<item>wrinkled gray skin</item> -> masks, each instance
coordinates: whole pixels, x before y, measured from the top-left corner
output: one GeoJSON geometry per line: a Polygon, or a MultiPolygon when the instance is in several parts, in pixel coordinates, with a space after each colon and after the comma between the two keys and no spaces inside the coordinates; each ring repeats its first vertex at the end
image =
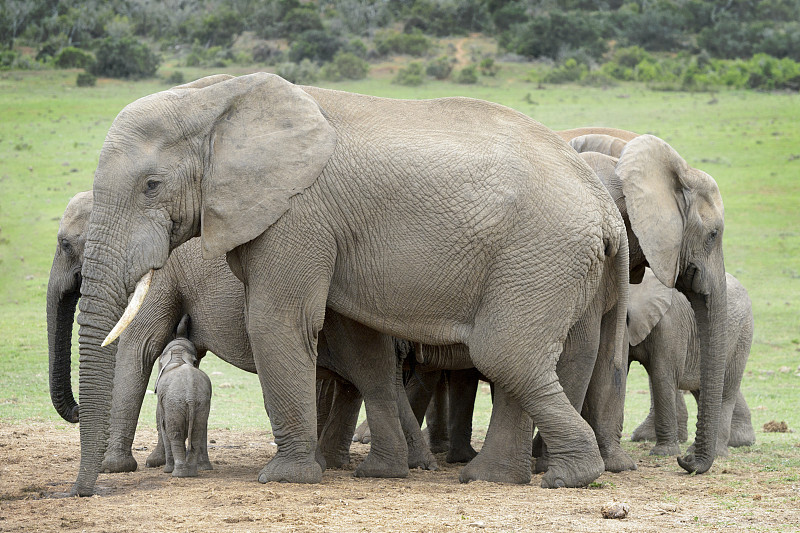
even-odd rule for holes
{"type": "Polygon", "coordinates": [[[159,439],[164,443],[165,457],[164,473],[171,473],[175,477],[194,477],[198,475],[198,470],[211,470],[212,466],[208,458],[207,445],[207,427],[212,391],[211,381],[205,373],[196,366],[199,362],[195,347],[186,337],[185,318],[178,327],[178,337],[167,345],[159,358],[159,373],[154,387],[158,400],[156,414],[159,439]]]}
{"type": "Polygon", "coordinates": [[[577,150],[584,152],[583,156],[606,186],[625,220],[629,242],[631,283],[636,283],[643,274],[645,266],[650,266],[657,278],[668,287],[674,287],[688,299],[695,316],[699,346],[699,376],[703,386],[699,395],[697,434],[694,449],[677,461],[686,471],[702,473],[710,468],[716,455],[722,405],[723,387],[727,356],[726,334],[727,320],[727,289],[723,255],[724,209],[718,186],[711,176],[688,165],[672,147],[657,137],[610,130],[613,136],[627,141],[616,158],[619,143],[605,135],[602,129],[592,128],[562,133],[577,150]],[[599,153],[593,150],[610,150],[612,155],[599,153]]]}
{"type": "MultiPolygon", "coordinates": [[[[199,240],[194,239],[174,250],[164,267],[154,274],[151,290],[139,314],[120,338],[118,346],[108,445],[102,465],[103,472],[135,471],[137,467],[131,448],[142,403],[152,369],[163,348],[173,338],[173,327],[185,311],[194,317],[188,338],[196,348],[198,361],[209,351],[238,368],[255,374],[256,368],[244,324],[244,287],[232,273],[223,258],[202,259],[199,240]]],[[[72,323],[81,285],[80,270],[83,260],[83,245],[92,205],[92,195],[91,191],[77,194],[69,203],[60,222],[58,245],[51,270],[48,292],[48,325],[50,348],[50,387],[54,408],[68,421],[77,422],[78,405],[74,402],[69,373],[72,323]]],[[[342,375],[363,389],[369,412],[376,417],[385,404],[386,388],[396,384],[398,369],[366,342],[384,342],[375,335],[363,335],[356,350],[362,358],[355,365],[335,355],[348,353],[342,348],[329,349],[324,334],[320,343],[318,363],[321,377],[343,381],[342,375]]],[[[403,394],[398,407],[405,436],[392,433],[378,440],[367,458],[355,471],[356,476],[404,476],[410,468],[436,469],[436,462],[425,444],[403,394]],[[408,448],[408,463],[403,463],[406,444],[408,448]]],[[[320,442],[320,450],[331,467],[349,464],[349,444],[352,431],[340,426],[341,412],[350,413],[346,396],[342,394],[338,405],[334,406],[325,436],[320,442]]],[[[151,467],[165,465],[166,458],[160,432],[158,444],[145,462],[151,467]]],[[[340,328],[334,335],[335,342],[353,344],[357,341],[349,337],[343,321],[329,322],[326,329],[340,328]]],[[[363,396],[355,389],[359,405],[363,396]]],[[[344,388],[355,388],[347,383],[344,388]]]]}
{"type": "Polygon", "coordinates": [[[103,454],[114,373],[115,347],[100,344],[123,313],[135,285],[149,270],[162,268],[171,250],[198,235],[206,258],[225,254],[233,272],[246,284],[246,326],[278,450],[259,474],[259,481],[320,482],[322,469],[316,458],[315,373],[318,337],[328,308],[377,331],[422,343],[467,346],[475,367],[509,396],[492,412],[498,416],[514,402],[535,419],[550,448],[550,467],[543,479],[544,486],[581,486],[593,481],[604,469],[592,430],[569,403],[556,377],[555,365],[569,329],[594,300],[605,264],[619,263],[626,242],[623,222],[599,180],[577,154],[551,131],[527,117],[502,106],[464,98],[413,101],[384,99],[290,84],[275,75],[260,73],[239,77],[213,76],[141,99],[126,107],[112,124],[102,150],[93,186],[94,206],[87,235],[79,315],[80,331],[81,463],[74,491],[82,495],[92,494],[103,454]]]}
{"type": "MultiPolygon", "coordinates": [[[[651,382],[656,443],[650,453],[654,455],[677,455],[680,451],[678,443],[680,439],[677,398],[682,396],[678,389],[689,390],[697,397],[702,389],[699,368],[699,345],[694,315],[687,299],[675,289],[666,288],[648,269],[641,284],[631,286],[631,299],[628,311],[630,345],[630,361],[638,361],[645,367],[651,382]]],[[[740,385],[750,350],[753,334],[753,318],[750,300],[744,287],[732,275],[727,274],[728,311],[727,316],[727,359],[725,363],[722,410],[717,447],[717,455],[726,455],[732,432],[732,422],[738,401],[740,413],[747,412],[746,421],[740,418],[733,440],[737,445],[743,441],[748,445],[755,443],[755,434],[749,420],[749,410],[740,391],[740,385]]]]}

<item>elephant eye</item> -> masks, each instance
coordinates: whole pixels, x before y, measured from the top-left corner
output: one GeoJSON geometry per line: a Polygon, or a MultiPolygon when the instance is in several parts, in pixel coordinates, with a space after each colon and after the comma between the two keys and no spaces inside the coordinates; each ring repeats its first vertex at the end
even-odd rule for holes
{"type": "Polygon", "coordinates": [[[718,235],[719,232],[716,228],[709,233],[707,240],[708,244],[712,244],[716,239],[718,235]]]}
{"type": "Polygon", "coordinates": [[[68,254],[72,252],[72,246],[69,241],[65,239],[61,241],[61,247],[64,252],[68,254]]]}
{"type": "Polygon", "coordinates": [[[145,187],[145,193],[149,196],[153,196],[159,188],[161,181],[152,178],[147,180],[145,187]]]}

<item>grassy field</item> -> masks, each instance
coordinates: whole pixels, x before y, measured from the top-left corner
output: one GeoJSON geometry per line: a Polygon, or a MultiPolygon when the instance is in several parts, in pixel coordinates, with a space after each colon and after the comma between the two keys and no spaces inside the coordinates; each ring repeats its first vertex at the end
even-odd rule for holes
{"type": "MultiPolygon", "coordinates": [[[[727,269],[747,287],[753,300],[756,326],[755,339],[742,388],[752,409],[758,444],[748,450],[736,450],[734,457],[767,469],[800,468],[800,439],[796,434],[762,433],[761,426],[769,420],[786,421],[790,428],[800,431],[800,248],[800,105],[797,94],[768,94],[749,92],[691,93],[653,92],[641,86],[623,85],[607,89],[570,86],[541,87],[527,80],[530,66],[505,64],[498,75],[471,86],[432,81],[412,89],[390,84],[393,65],[375,67],[375,77],[359,82],[326,83],[328,87],[389,97],[420,98],[460,95],[487,99],[513,107],[556,129],[593,125],[607,125],[660,136],[674,146],[691,165],[707,171],[718,181],[726,206],[725,252],[727,269]]],[[[45,292],[59,218],[71,195],[89,189],[104,136],[116,114],[135,98],[169,87],[160,81],[124,82],[101,79],[95,88],[75,88],[75,71],[0,73],[0,337],[4,348],[0,360],[0,421],[43,421],[66,427],[51,407],[48,393],[45,315],[45,292]]],[[[256,378],[210,357],[204,368],[211,376],[215,387],[210,426],[217,428],[263,428],[267,422],[256,378]]],[[[644,372],[636,366],[630,375],[624,432],[627,437],[649,407],[644,372]]],[[[491,404],[485,389],[480,399],[476,432],[484,432],[491,404]]],[[[153,427],[155,397],[147,395],[140,424],[153,427]]],[[[187,80],[211,73],[186,69],[187,80]]],[[[77,388],[77,360],[75,356],[73,376],[77,388]]]]}

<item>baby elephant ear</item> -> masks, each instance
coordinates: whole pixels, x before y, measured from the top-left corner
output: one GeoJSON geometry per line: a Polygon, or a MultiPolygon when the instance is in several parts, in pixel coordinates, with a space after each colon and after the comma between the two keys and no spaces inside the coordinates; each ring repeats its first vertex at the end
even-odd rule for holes
{"type": "Polygon", "coordinates": [[[210,131],[208,159],[202,185],[201,238],[204,258],[212,258],[223,254],[263,233],[289,209],[291,198],[311,186],[322,172],[336,146],[336,134],[315,100],[300,88],[275,75],[258,73],[219,82],[201,90],[204,94],[198,104],[216,108],[222,102],[210,131]]]}
{"type": "Polygon", "coordinates": [[[645,273],[641,283],[630,285],[628,312],[628,328],[630,345],[635,346],[642,342],[650,333],[654,327],[658,324],[672,304],[672,299],[675,289],[668,288],[658,280],[650,269],[645,269],[645,273]]]}

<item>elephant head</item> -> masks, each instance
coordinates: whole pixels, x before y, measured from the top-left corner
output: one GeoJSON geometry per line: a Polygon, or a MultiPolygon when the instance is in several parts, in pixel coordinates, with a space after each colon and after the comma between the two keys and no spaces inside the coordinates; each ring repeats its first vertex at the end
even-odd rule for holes
{"type": "Polygon", "coordinates": [[[86,229],[92,208],[92,192],[77,193],[70,201],[60,222],[57,239],[57,245],[50,273],[47,294],[47,315],[49,362],[49,377],[51,400],[58,413],[66,420],[73,423],[78,422],[79,407],[74,398],[71,386],[71,345],[74,316],[80,294],[81,278],[86,229]]]}
{"type": "MultiPolygon", "coordinates": [[[[595,170],[615,197],[624,203],[626,223],[632,231],[645,261],[631,259],[631,273],[647,264],[661,283],[670,288],[676,288],[688,298],[695,314],[701,345],[701,373],[702,387],[700,395],[695,453],[677,460],[686,471],[702,473],[710,469],[716,454],[716,443],[721,407],[722,389],[725,366],[725,331],[727,316],[726,278],[723,255],[724,210],[720,191],[714,179],[704,172],[693,168],[666,142],[652,135],[642,135],[628,140],[617,159],[599,154],[586,155],[585,159],[595,170]]],[[[589,135],[573,138],[570,142],[575,148],[617,146],[607,139],[589,135]]]]}
{"type": "Polygon", "coordinates": [[[94,203],[87,232],[79,315],[80,333],[81,465],[73,492],[83,495],[92,494],[106,443],[116,347],[104,345],[104,338],[123,315],[135,285],[151,271],[163,267],[172,249],[199,234],[205,258],[219,256],[263,233],[289,209],[291,198],[314,184],[336,147],[336,134],[316,102],[306,92],[275,75],[260,73],[236,78],[225,75],[212,76],[142,98],[127,106],[113,122],[101,151],[93,185],[94,203]]]}

